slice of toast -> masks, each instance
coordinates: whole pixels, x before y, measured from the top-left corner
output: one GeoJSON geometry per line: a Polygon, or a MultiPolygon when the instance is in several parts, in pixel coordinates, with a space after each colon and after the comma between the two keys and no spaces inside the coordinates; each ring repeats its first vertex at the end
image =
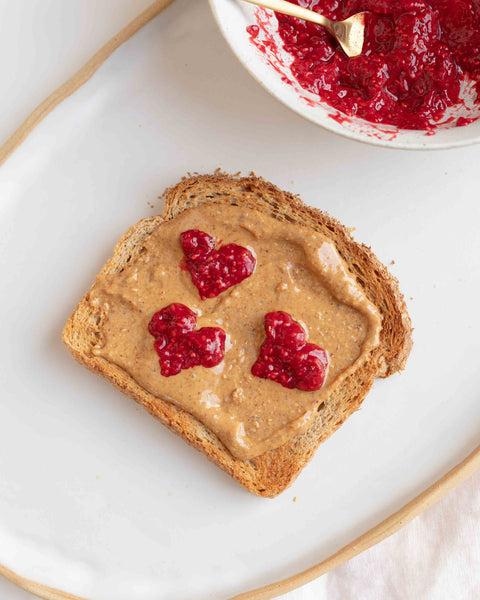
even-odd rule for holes
{"type": "Polygon", "coordinates": [[[115,247],[113,256],[103,267],[102,273],[116,273],[142,252],[142,241],[164,221],[173,219],[186,209],[208,203],[227,203],[261,211],[281,221],[285,221],[314,229],[330,239],[371,302],[375,304],[382,317],[380,344],[369,354],[364,363],[346,378],[319,408],[308,430],[282,446],[246,461],[235,458],[212,432],[187,412],[149,393],[122,369],[91,352],[101,335],[102,320],[97,308],[90,303],[89,293],[81,300],[64,328],[63,339],[72,355],[83,365],[103,377],[143,406],[155,417],[225,471],[250,491],[261,496],[274,497],[290,485],[311,458],[319,444],[333,433],[355,411],[359,408],[376,377],[386,377],[404,368],[412,345],[411,323],[397,281],[379,261],[369,248],[354,241],[347,228],[325,213],[306,205],[297,197],[256,176],[240,177],[217,173],[211,175],[195,176],[187,178],[165,192],[165,206],[163,215],[141,220],[127,231],[115,247]]]}

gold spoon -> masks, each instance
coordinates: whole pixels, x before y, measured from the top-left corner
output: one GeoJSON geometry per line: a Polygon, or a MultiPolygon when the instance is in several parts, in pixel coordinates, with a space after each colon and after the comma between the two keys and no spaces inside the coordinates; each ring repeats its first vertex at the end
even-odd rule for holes
{"type": "Polygon", "coordinates": [[[318,24],[326,28],[332,36],[336,38],[348,57],[354,57],[358,56],[362,53],[365,31],[365,12],[358,13],[343,21],[333,21],[315,12],[291,3],[285,0],[245,0],[245,1],[285,14],[318,24]]]}

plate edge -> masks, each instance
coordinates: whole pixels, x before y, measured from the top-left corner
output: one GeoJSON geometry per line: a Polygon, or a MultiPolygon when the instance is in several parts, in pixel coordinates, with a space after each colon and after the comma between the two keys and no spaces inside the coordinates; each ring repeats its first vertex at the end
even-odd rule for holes
{"type": "Polygon", "coordinates": [[[113,53],[118,48],[174,1],[172,0],[156,0],[106,43],[70,78],[39,104],[27,118],[14,132],[0,148],[0,166],[4,163],[31,133],[60,103],[76,91],[89,80],[100,67],[113,53]]]}
{"type": "MultiPolygon", "coordinates": [[[[425,510],[437,502],[480,468],[480,446],[477,446],[467,457],[429,487],[397,511],[323,561],[307,569],[288,578],[236,595],[228,600],[271,600],[300,587],[310,582],[336,567],[342,564],[395,533],[425,510]]],[[[42,120],[64,100],[86,83],[113,52],[174,1],[172,0],[155,0],[152,4],[105,44],[91,59],[66,82],[58,88],[39,105],[0,148],[0,166],[7,160],[42,120]]],[[[0,575],[26,591],[46,600],[87,600],[23,577],[0,564],[0,575]]]]}
{"type": "Polygon", "coordinates": [[[424,511],[440,500],[480,468],[480,446],[477,446],[468,456],[435,482],[394,513],[323,561],[301,572],[280,581],[235,596],[227,600],[271,600],[296,589],[310,582],[331,570],[341,565],[394,534],[424,511]]]}
{"type": "MultiPolygon", "coordinates": [[[[425,510],[437,502],[480,468],[480,446],[478,446],[467,457],[429,487],[397,511],[323,561],[307,569],[288,578],[239,594],[227,600],[271,600],[296,589],[310,582],[336,567],[341,565],[395,533],[425,510]]],[[[0,564],[0,576],[4,577],[19,587],[45,600],[87,600],[44,585],[35,581],[25,578],[0,564]]]]}
{"type": "MultiPolygon", "coordinates": [[[[442,477],[404,506],[381,522],[323,561],[307,569],[288,578],[239,594],[228,600],[271,600],[296,589],[310,582],[336,567],[342,564],[395,533],[425,510],[441,499],[480,468],[480,446],[477,446],[466,458],[450,470],[442,477]]],[[[6,578],[19,587],[45,600],[86,600],[86,599],[49,587],[32,580],[27,579],[0,564],[0,575],[6,578]]]]}

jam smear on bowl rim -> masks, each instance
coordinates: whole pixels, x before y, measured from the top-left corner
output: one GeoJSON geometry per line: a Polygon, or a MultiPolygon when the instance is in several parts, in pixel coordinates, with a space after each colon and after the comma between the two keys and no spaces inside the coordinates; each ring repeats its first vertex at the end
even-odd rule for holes
{"type": "Polygon", "coordinates": [[[265,314],[265,326],[266,338],[260,349],[259,357],[252,367],[251,371],[254,376],[271,380],[289,389],[295,388],[304,391],[314,391],[320,389],[323,385],[327,375],[329,363],[329,353],[316,345],[307,342],[307,334],[304,328],[287,313],[282,311],[276,311],[265,314]]]}
{"type": "Polygon", "coordinates": [[[248,248],[232,243],[221,246],[217,249],[215,238],[200,230],[193,229],[181,233],[180,240],[184,256],[184,268],[190,273],[192,281],[197,288],[202,300],[213,298],[231,287],[240,283],[254,272],[256,265],[256,260],[253,254],[248,248]]]}
{"type": "MultiPolygon", "coordinates": [[[[289,0],[321,13],[334,20],[344,19],[358,12],[367,11],[364,51],[360,57],[347,58],[336,41],[320,26],[277,13],[278,29],[284,48],[292,57],[291,72],[301,86],[346,115],[359,117],[373,123],[380,123],[406,129],[433,131],[447,109],[461,104],[462,83],[466,80],[472,82],[477,96],[480,91],[480,4],[477,0],[320,0],[289,0]]],[[[258,33],[258,24],[248,28],[253,44],[258,33]]],[[[461,116],[454,125],[466,125],[466,120],[461,116]]],[[[480,105],[478,95],[475,104],[480,105]]]]}
{"type": "Polygon", "coordinates": [[[197,320],[197,314],[185,305],[178,303],[173,303],[156,312],[151,319],[148,326],[149,333],[155,338],[154,346],[158,355],[162,376],[169,377],[178,374],[182,370],[198,366],[209,368],[217,366],[224,359],[226,335],[220,327],[206,327],[196,330],[197,320]]]}

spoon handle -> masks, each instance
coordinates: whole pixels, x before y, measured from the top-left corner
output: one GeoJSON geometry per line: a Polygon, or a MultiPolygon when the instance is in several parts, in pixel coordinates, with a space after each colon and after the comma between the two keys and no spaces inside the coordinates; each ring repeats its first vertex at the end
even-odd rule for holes
{"type": "Polygon", "coordinates": [[[285,0],[245,0],[245,1],[288,15],[316,23],[330,29],[331,27],[331,21],[322,15],[310,10],[291,3],[285,0]]]}

